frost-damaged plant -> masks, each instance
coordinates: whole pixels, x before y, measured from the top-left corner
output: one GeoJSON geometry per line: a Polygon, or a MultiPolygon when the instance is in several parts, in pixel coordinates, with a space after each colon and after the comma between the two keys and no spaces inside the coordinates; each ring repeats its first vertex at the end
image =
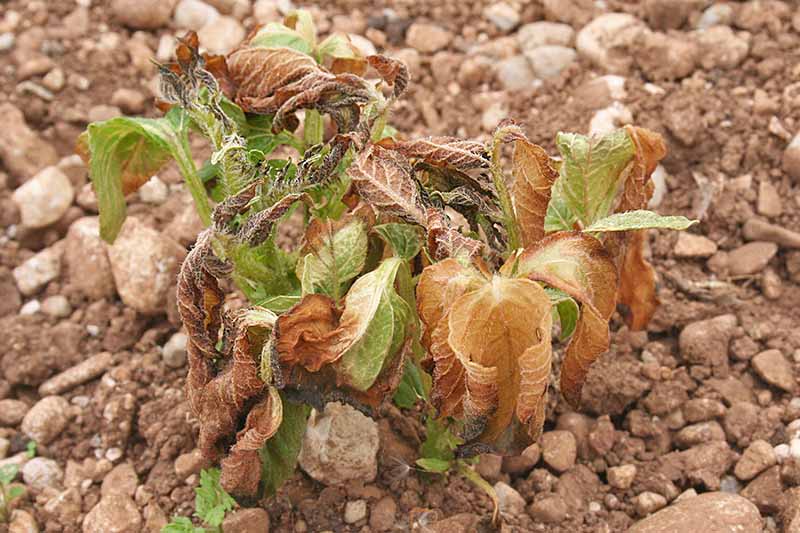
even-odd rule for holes
{"type": "Polygon", "coordinates": [[[643,328],[655,310],[654,271],[642,255],[646,228],[687,228],[692,222],[682,217],[665,217],[643,210],[652,194],[650,175],[666,151],[661,137],[649,131],[631,126],[598,138],[562,133],[556,139],[561,159],[551,158],[512,122],[501,123],[488,143],[445,137],[404,140],[387,125],[391,107],[410,82],[404,64],[380,55],[361,57],[344,37],[333,35],[319,44],[309,14],[300,10],[284,22],[259,29],[227,57],[199,55],[193,33],[179,43],[176,64],[161,65],[163,99],[173,107],[160,119],[119,118],[91,125],[81,140],[100,205],[102,236],[113,240],[124,219],[124,194],[137,188],[170,157],[177,160],[207,227],[184,262],[178,281],[178,304],[189,338],[188,398],[200,424],[199,447],[207,457],[221,461],[221,486],[236,496],[272,493],[293,470],[311,405],[319,410],[330,400],[344,401],[370,414],[389,397],[405,408],[424,398],[432,409],[419,467],[438,473],[455,466],[475,480],[464,459],[484,450],[516,452],[541,434],[553,360],[552,333],[557,322],[558,340],[567,342],[560,368],[560,389],[569,403],[577,407],[588,367],[609,345],[609,319],[619,303],[631,328],[643,328]],[[276,246],[276,229],[296,210],[303,214],[304,240],[290,253],[276,246]],[[187,147],[190,129],[205,135],[214,149],[210,159],[198,172],[187,147]],[[225,310],[221,280],[231,278],[253,304],[237,314],[225,310]],[[508,177],[502,153],[505,146],[513,147],[508,177]]]}

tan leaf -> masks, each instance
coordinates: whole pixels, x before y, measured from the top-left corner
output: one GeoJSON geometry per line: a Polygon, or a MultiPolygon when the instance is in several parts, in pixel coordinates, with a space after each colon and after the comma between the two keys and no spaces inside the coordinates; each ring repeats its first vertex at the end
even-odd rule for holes
{"type": "Polygon", "coordinates": [[[317,372],[326,364],[335,360],[342,354],[333,349],[332,341],[339,324],[339,314],[332,299],[327,296],[319,294],[309,294],[291,309],[279,317],[275,326],[276,348],[282,364],[290,367],[298,365],[311,372],[317,372]]]}
{"type": "Polygon", "coordinates": [[[513,198],[516,215],[520,227],[523,247],[529,247],[544,237],[544,222],[551,193],[551,188],[558,176],[558,172],[551,159],[541,147],[530,142],[525,139],[517,139],[515,143],[512,169],[514,181],[511,193],[513,198]]]}
{"type": "Polygon", "coordinates": [[[646,230],[628,232],[625,254],[620,273],[620,281],[618,293],[618,302],[626,306],[627,310],[623,315],[628,326],[633,331],[643,330],[652,318],[659,304],[655,286],[656,282],[656,274],[652,266],[643,256],[646,239],[646,230]]]}
{"type": "Polygon", "coordinates": [[[574,333],[567,347],[561,367],[561,391],[565,398],[572,406],[577,407],[580,403],[582,387],[591,364],[603,353],[608,350],[610,340],[609,336],[608,317],[604,317],[599,314],[594,306],[584,303],[580,307],[580,316],[574,333]]]}
{"type": "Polygon", "coordinates": [[[349,168],[347,172],[351,177],[356,190],[363,199],[378,210],[392,215],[396,215],[425,226],[425,217],[421,204],[419,192],[408,160],[399,153],[385,149],[377,145],[372,145],[364,150],[358,158],[349,168]]]}
{"type": "MultiPolygon", "coordinates": [[[[552,314],[549,298],[539,284],[525,279],[513,279],[496,276],[480,289],[464,294],[453,303],[449,317],[449,343],[466,372],[467,393],[464,402],[464,412],[468,428],[475,420],[483,429],[478,440],[491,444],[511,426],[516,412],[519,422],[526,423],[536,419],[535,414],[546,390],[550,371],[552,314]]],[[[537,434],[538,428],[530,428],[531,433],[537,434]]]]}
{"type": "Polygon", "coordinates": [[[426,221],[425,225],[427,232],[428,249],[434,260],[440,260],[452,257],[460,257],[471,258],[479,254],[483,245],[480,241],[464,236],[461,232],[451,226],[445,214],[440,210],[429,207],[426,211],[426,221]]]}
{"type": "Polygon", "coordinates": [[[381,145],[392,150],[397,151],[409,158],[419,160],[434,166],[443,167],[449,167],[463,172],[473,169],[488,168],[489,162],[486,156],[486,147],[478,141],[464,140],[452,137],[430,137],[421,139],[397,142],[390,138],[381,140],[381,145]]]}
{"type": "Polygon", "coordinates": [[[408,69],[404,63],[398,60],[381,55],[371,55],[366,58],[370,66],[374,68],[385,82],[394,87],[394,93],[395,97],[399,96],[404,93],[410,80],[408,69]]]}

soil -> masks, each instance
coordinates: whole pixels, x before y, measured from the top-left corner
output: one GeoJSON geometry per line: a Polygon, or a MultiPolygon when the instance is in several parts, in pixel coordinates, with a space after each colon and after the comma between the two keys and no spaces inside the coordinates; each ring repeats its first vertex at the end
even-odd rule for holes
{"type": "MultiPolygon", "coordinates": [[[[792,231],[800,231],[800,186],[781,166],[788,139],[773,133],[775,119],[791,133],[800,125],[800,105],[784,91],[799,78],[800,30],[791,2],[735,2],[734,29],[749,32],[750,54],[738,67],[729,70],[696,68],[689,76],[673,81],[652,81],[637,67],[626,73],[624,102],[636,124],[662,133],[670,149],[664,164],[667,192],[658,212],[703,217],[690,231],[714,241],[721,251],[710,258],[687,258],[676,255],[677,233],[650,231],[650,254],[658,275],[661,306],[646,332],[630,332],[616,315],[611,349],[592,368],[584,394],[584,415],[577,415],[553,393],[545,430],[568,429],[576,435],[578,459],[565,473],[541,463],[520,473],[493,457],[482,458],[479,469],[491,483],[501,481],[513,487],[529,505],[555,495],[566,503],[566,514],[555,524],[543,524],[530,512],[504,513],[503,531],[583,532],[624,531],[641,517],[636,497],[647,490],[671,501],[684,490],[740,492],[758,504],[767,531],[787,531],[793,516],[781,496],[800,482],[791,461],[780,466],[775,494],[758,494],[734,475],[734,466],[752,441],[762,439],[774,446],[791,442],[790,422],[800,417],[796,392],[800,366],[800,282],[797,253],[782,247],[763,269],[735,277],[719,266],[725,254],[743,246],[742,224],[755,216],[792,231]],[[724,365],[687,358],[679,340],[686,326],[731,313],[737,321],[725,343],[724,365]],[[756,370],[751,358],[767,349],[778,349],[790,364],[793,392],[777,387],[756,370]],[[757,215],[761,185],[766,182],[777,191],[782,208],[778,215],[757,215]],[[633,464],[638,470],[632,485],[622,489],[609,484],[609,468],[633,464]],[[687,427],[702,421],[714,422],[711,438],[686,436],[687,427]],[[692,416],[694,407],[715,404],[717,411],[692,416]],[[758,20],[748,15],[758,3],[758,20]]],[[[16,506],[31,513],[44,532],[81,532],[82,519],[100,499],[102,480],[113,465],[130,461],[140,482],[133,498],[145,520],[159,509],[164,516],[193,514],[195,475],[178,478],[175,459],[193,450],[197,429],[183,394],[185,369],[165,366],[160,347],[180,328],[173,314],[143,316],[117,299],[89,301],[62,275],[33,296],[20,297],[9,271],[64,236],[71,220],[96,213],[89,204],[76,204],[68,219],[37,231],[9,232],[19,221],[10,194],[22,182],[0,166],[0,214],[6,235],[0,245],[0,399],[17,399],[32,407],[39,399],[38,386],[47,378],[101,351],[113,353],[113,368],[104,375],[61,394],[78,414],[52,442],[38,445],[37,455],[54,459],[67,474],[92,480],[80,485],[75,513],[54,513],[47,493],[27,496],[16,506]],[[17,314],[21,303],[63,294],[73,309],[67,318],[17,314]]],[[[317,4],[314,13],[324,32],[338,14],[389,53],[405,48],[403,34],[412,22],[431,22],[455,34],[447,51],[420,55],[414,83],[392,120],[397,129],[413,135],[453,135],[488,138],[481,116],[495,103],[523,125],[531,138],[552,152],[557,131],[588,131],[593,114],[608,103],[587,96],[587,85],[605,72],[582,58],[536,88],[510,92],[490,72],[475,82],[458,73],[476,47],[503,51],[510,33],[499,30],[483,14],[487,1],[336,0],[317,4]],[[387,24],[386,8],[395,14],[387,24]]],[[[3,1],[0,13],[19,12],[15,49],[0,53],[0,103],[10,101],[60,156],[69,156],[89,116],[121,87],[140,91],[150,102],[155,72],[135,66],[129,56],[127,43],[136,38],[155,51],[162,35],[175,35],[174,27],[135,33],[116,22],[106,1],[91,4],[86,32],[72,36],[62,22],[77,6],[70,0],[43,2],[3,1]],[[23,47],[33,41],[72,80],[49,101],[18,89],[23,47]]],[[[433,478],[412,468],[420,432],[419,413],[386,408],[379,422],[382,445],[376,482],[325,488],[299,471],[273,499],[264,501],[273,532],[366,532],[383,530],[368,517],[354,524],[344,523],[345,502],[365,498],[374,515],[396,505],[396,529],[421,531],[440,520],[437,531],[488,531],[492,504],[485,494],[457,475],[433,478]]],[[[554,14],[551,1],[514,2],[521,23],[562,19],[578,30],[593,17],[580,0],[569,0],[554,14]]],[[[130,211],[158,230],[167,230],[178,210],[178,199],[155,207],[133,198],[130,211]]],[[[627,12],[654,25],[643,2],[607,0],[606,12],[627,12]]],[[[17,424],[0,425],[0,436],[10,440],[9,456],[25,449],[27,440],[17,424]]],[[[709,2],[697,1],[675,33],[689,32],[709,2]]],[[[164,182],[178,184],[179,174],[172,168],[160,174],[164,182]]],[[[76,191],[86,182],[85,173],[76,177],[76,191]]],[[[145,114],[158,115],[148,104],[145,114]]]]}

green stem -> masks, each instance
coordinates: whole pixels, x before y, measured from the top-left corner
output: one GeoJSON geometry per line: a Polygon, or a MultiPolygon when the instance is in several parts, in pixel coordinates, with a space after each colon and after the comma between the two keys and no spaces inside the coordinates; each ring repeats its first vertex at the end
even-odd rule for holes
{"type": "Polygon", "coordinates": [[[323,127],[324,125],[322,117],[318,111],[311,109],[307,109],[305,113],[304,126],[304,140],[306,148],[319,144],[323,141],[323,127]]]}
{"type": "Polygon", "coordinates": [[[207,226],[211,224],[211,210],[204,184],[200,178],[190,150],[188,139],[188,135],[184,134],[181,137],[180,148],[175,155],[180,171],[184,178],[195,203],[197,211],[202,222],[207,226]]]}
{"type": "Polygon", "coordinates": [[[490,168],[495,189],[497,193],[503,215],[503,224],[508,234],[508,253],[512,252],[521,246],[520,232],[513,207],[512,200],[505,181],[500,160],[500,150],[502,146],[501,137],[494,138],[492,145],[491,162],[490,168]]]}

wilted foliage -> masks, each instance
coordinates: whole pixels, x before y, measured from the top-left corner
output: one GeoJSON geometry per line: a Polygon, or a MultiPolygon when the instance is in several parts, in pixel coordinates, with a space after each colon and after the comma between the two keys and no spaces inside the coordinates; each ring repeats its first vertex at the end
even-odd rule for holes
{"type": "Polygon", "coordinates": [[[433,406],[420,467],[441,472],[454,464],[474,480],[460,459],[482,450],[517,451],[540,436],[555,361],[553,340],[567,341],[559,369],[561,394],[577,408],[588,369],[609,346],[609,320],[619,304],[631,328],[644,328],[656,307],[654,272],[643,256],[646,228],[686,229],[692,222],[682,217],[663,217],[644,210],[653,191],[649,176],[666,151],[659,134],[631,126],[598,138],[562,132],[556,139],[561,158],[552,158],[511,121],[501,124],[487,143],[448,137],[404,140],[386,125],[392,105],[410,83],[405,65],[380,55],[361,57],[346,37],[335,35],[319,43],[309,15],[303,11],[261,29],[225,58],[200,55],[192,33],[179,43],[177,64],[161,66],[166,104],[173,106],[163,119],[115,119],[90,126],[81,143],[100,202],[104,238],[112,241],[124,219],[125,197],[170,157],[178,160],[207,227],[184,263],[178,282],[178,308],[189,335],[187,395],[200,424],[199,448],[221,464],[221,487],[241,497],[274,490],[293,470],[310,406],[321,408],[330,400],[345,401],[370,414],[390,397],[406,408],[423,398],[433,406]],[[276,229],[297,209],[305,217],[304,239],[290,252],[275,243],[276,229]],[[214,154],[199,172],[194,166],[187,142],[189,129],[201,132],[212,143],[214,154]],[[231,278],[253,305],[235,314],[225,309],[224,279],[231,278]],[[279,145],[296,156],[282,160],[273,153],[279,145]],[[505,146],[513,148],[508,169],[502,155],[505,146]]]}

